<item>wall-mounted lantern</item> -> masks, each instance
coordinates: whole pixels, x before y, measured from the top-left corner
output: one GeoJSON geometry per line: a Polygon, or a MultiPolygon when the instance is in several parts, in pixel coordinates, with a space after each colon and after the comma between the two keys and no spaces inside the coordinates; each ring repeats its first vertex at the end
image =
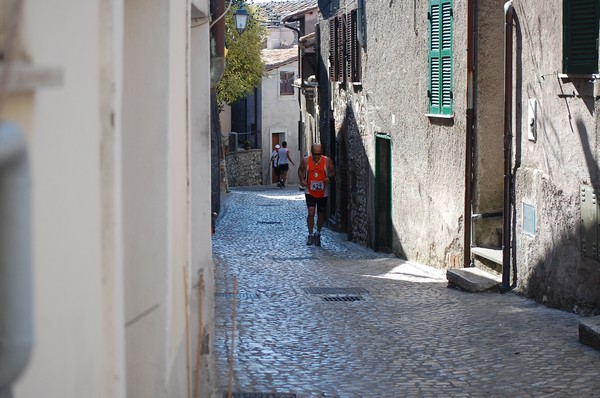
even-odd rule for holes
{"type": "Polygon", "coordinates": [[[249,16],[248,12],[244,6],[241,7],[235,11],[234,16],[235,25],[238,32],[241,35],[245,30],[246,29],[249,16]]]}

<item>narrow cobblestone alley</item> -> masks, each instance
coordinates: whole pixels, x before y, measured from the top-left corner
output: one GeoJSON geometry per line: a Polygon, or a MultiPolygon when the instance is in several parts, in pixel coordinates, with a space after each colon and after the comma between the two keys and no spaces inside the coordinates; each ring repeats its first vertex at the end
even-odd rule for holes
{"type": "Polygon", "coordinates": [[[600,397],[600,353],[578,342],[578,315],[547,308],[513,293],[501,294],[495,292],[471,294],[446,287],[445,272],[378,253],[347,241],[345,236],[325,229],[321,247],[306,246],[306,209],[303,193],[296,188],[253,187],[233,189],[225,196],[213,241],[216,276],[216,350],[219,396],[227,391],[232,329],[233,284],[236,277],[238,285],[233,363],[233,391],[239,393],[262,393],[264,397],[468,397],[491,396],[522,397],[600,397]]]}

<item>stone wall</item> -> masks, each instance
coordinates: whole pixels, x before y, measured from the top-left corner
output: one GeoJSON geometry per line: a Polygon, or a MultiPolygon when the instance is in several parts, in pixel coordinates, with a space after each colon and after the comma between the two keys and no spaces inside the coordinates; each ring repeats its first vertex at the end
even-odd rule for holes
{"type": "Polygon", "coordinates": [[[251,149],[249,150],[239,150],[236,152],[229,152],[226,157],[227,163],[227,172],[228,184],[230,187],[260,185],[262,184],[261,169],[261,161],[262,149],[251,149]]]}

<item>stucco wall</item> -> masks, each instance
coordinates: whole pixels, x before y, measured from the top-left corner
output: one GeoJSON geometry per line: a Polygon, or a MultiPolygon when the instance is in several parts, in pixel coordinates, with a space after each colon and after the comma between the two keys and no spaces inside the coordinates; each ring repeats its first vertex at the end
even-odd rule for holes
{"type": "Polygon", "coordinates": [[[533,0],[515,1],[516,22],[515,27],[515,84],[516,102],[515,162],[521,162],[516,175],[516,229],[518,289],[548,305],[583,313],[600,312],[600,265],[597,261],[582,257],[580,229],[581,210],[580,185],[599,186],[598,120],[596,104],[597,84],[590,78],[565,79],[558,76],[562,71],[562,1],[554,0],[541,4],[533,0]],[[537,214],[537,228],[533,237],[524,234],[522,202],[535,206],[537,214]],[[527,139],[527,99],[537,99],[537,141],[527,139]]]}
{"type": "MultiPolygon", "coordinates": [[[[188,395],[186,356],[194,342],[199,289],[191,289],[201,271],[204,277],[203,315],[204,333],[202,396],[210,397],[214,378],[210,366],[212,330],[213,287],[210,233],[210,196],[205,193],[210,185],[209,40],[209,23],[201,24],[190,38],[190,1],[147,2],[138,0],[77,2],[58,0],[51,3],[24,2],[23,48],[31,67],[59,69],[63,77],[57,87],[35,89],[31,92],[11,93],[1,110],[2,120],[17,121],[27,133],[31,170],[32,194],[32,247],[34,347],[28,366],[14,387],[15,397],[182,397],[188,395]],[[201,71],[190,87],[190,47],[194,45],[194,71],[201,71]],[[191,345],[186,342],[186,319],[189,312],[192,332],[191,345]],[[191,304],[186,307],[186,292],[191,304]]],[[[194,0],[202,12],[208,11],[208,0],[194,0]]]]}
{"type": "MultiPolygon", "coordinates": [[[[118,41],[112,41],[111,27],[118,23],[120,12],[100,1],[74,2],[60,0],[52,2],[25,2],[22,14],[23,52],[30,67],[52,68],[60,71],[62,78],[58,85],[3,97],[2,120],[19,122],[27,135],[31,178],[31,240],[33,323],[33,347],[27,368],[14,386],[15,397],[56,396],[125,397],[125,363],[123,323],[122,271],[120,223],[121,206],[114,198],[120,196],[118,127],[109,125],[116,98],[120,93],[120,74],[121,48],[118,41]],[[66,18],[69,14],[79,18],[66,18]]],[[[18,19],[12,15],[11,23],[18,19]]]]}
{"type": "MultiPolygon", "coordinates": [[[[428,40],[427,2],[367,2],[367,49],[362,58],[363,66],[362,87],[340,85],[332,90],[337,139],[342,141],[338,146],[341,156],[347,159],[349,192],[339,192],[349,197],[349,220],[353,240],[372,244],[374,221],[374,152],[375,132],[391,135],[392,155],[392,217],[394,236],[393,251],[410,259],[441,267],[446,266],[450,257],[461,256],[461,250],[464,186],[464,154],[465,108],[463,99],[465,90],[464,75],[460,72],[465,69],[464,57],[456,56],[454,62],[454,119],[431,118],[427,116],[428,40]],[[402,34],[390,36],[390,26],[402,28],[402,34]]],[[[454,52],[459,55],[465,46],[465,34],[461,27],[465,26],[465,10],[463,4],[454,2],[454,52]]],[[[326,21],[321,26],[321,46],[328,49],[329,29],[326,21]]]]}
{"type": "Polygon", "coordinates": [[[298,121],[300,117],[300,111],[298,99],[298,89],[294,88],[295,95],[283,96],[279,95],[280,83],[280,71],[292,71],[295,77],[298,72],[297,61],[293,62],[266,72],[266,76],[263,77],[261,89],[262,95],[262,147],[264,150],[262,154],[262,184],[270,184],[270,156],[274,146],[272,142],[272,135],[276,133],[284,133],[284,138],[287,142],[290,155],[295,165],[290,164],[290,168],[288,174],[288,184],[298,184],[297,169],[301,156],[298,146],[298,121]]]}
{"type": "MultiPolygon", "coordinates": [[[[196,72],[191,74],[191,105],[190,120],[191,128],[189,138],[191,155],[189,168],[190,178],[190,241],[194,242],[190,247],[191,254],[190,267],[190,314],[191,336],[199,336],[198,328],[202,325],[204,347],[200,369],[201,381],[200,396],[210,396],[215,381],[214,354],[211,344],[214,340],[214,267],[212,260],[212,247],[210,225],[212,216],[208,210],[211,206],[211,198],[207,193],[211,178],[211,113],[206,101],[210,98],[210,58],[205,55],[209,53],[209,24],[204,23],[191,29],[191,70],[196,72]],[[201,302],[203,318],[200,323],[197,309],[201,302]],[[202,275],[203,289],[197,287],[200,275],[202,275]]],[[[192,337],[191,352],[196,354],[199,341],[192,337]]]]}
{"type": "MultiPolygon", "coordinates": [[[[476,73],[475,96],[474,160],[473,165],[473,213],[497,213],[503,210],[503,153],[504,65],[504,49],[503,45],[504,23],[503,0],[486,0],[477,2],[477,15],[475,47],[475,69],[476,73]]],[[[501,244],[501,236],[497,230],[502,226],[502,217],[481,218],[474,223],[477,246],[499,248],[501,244]]]]}

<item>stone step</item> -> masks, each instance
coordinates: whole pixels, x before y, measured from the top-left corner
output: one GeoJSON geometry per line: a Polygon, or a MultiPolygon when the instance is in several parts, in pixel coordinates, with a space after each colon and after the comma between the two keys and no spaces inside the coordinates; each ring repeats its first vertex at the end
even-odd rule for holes
{"type": "Polygon", "coordinates": [[[579,329],[579,340],[580,342],[600,351],[600,316],[593,316],[595,317],[584,318],[580,320],[579,329]]]}
{"type": "Polygon", "coordinates": [[[477,268],[472,267],[470,268],[463,268],[447,269],[446,276],[449,284],[470,292],[482,292],[496,287],[501,284],[501,277],[482,270],[477,268]]]}
{"type": "Polygon", "coordinates": [[[479,247],[472,247],[471,252],[475,255],[485,258],[497,264],[503,264],[503,254],[502,249],[495,249],[479,247]]]}

